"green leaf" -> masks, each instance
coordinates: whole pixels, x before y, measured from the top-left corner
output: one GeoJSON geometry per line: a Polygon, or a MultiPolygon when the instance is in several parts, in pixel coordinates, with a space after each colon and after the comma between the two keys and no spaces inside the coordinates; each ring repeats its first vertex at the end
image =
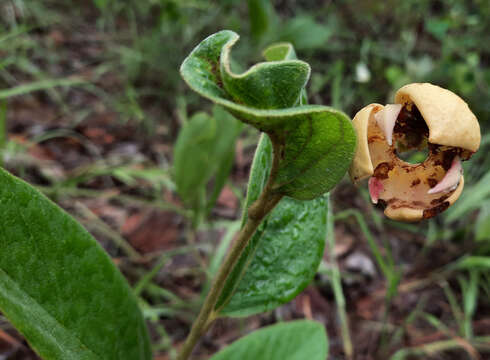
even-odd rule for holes
{"type": "Polygon", "coordinates": [[[253,236],[242,260],[247,260],[251,263],[244,269],[244,274],[239,273],[236,278],[239,282],[230,301],[220,311],[221,315],[241,317],[271,310],[290,301],[308,285],[314,276],[322,258],[325,242],[325,232],[326,222],[325,217],[326,203],[323,196],[307,202],[288,198],[283,199],[253,236]]]}
{"type": "Polygon", "coordinates": [[[448,31],[451,26],[451,24],[449,20],[443,19],[439,19],[429,18],[426,22],[426,30],[439,40],[443,40],[446,36],[447,31],[448,31]]]}
{"type": "Polygon", "coordinates": [[[100,246],[77,222],[31,186],[0,169],[0,310],[25,337],[38,354],[45,359],[150,359],[151,355],[148,334],[135,298],[125,280],[100,246]]]}
{"type": "Polygon", "coordinates": [[[466,269],[468,270],[480,268],[485,269],[490,269],[490,257],[482,256],[465,256],[450,266],[453,267],[457,269],[466,269]]]}
{"type": "MultiPolygon", "coordinates": [[[[259,227],[230,274],[215,309],[222,315],[233,316],[245,316],[269,310],[288,302],[306,287],[313,277],[321,260],[325,244],[327,207],[324,197],[308,201],[300,201],[289,198],[283,198],[273,211],[259,227]]],[[[258,198],[268,179],[272,163],[272,144],[267,135],[263,134],[258,144],[251,170],[245,206],[246,210],[258,198]]],[[[289,44],[284,43],[271,46],[263,52],[267,60],[295,59],[294,48],[289,44]]],[[[243,211],[243,224],[246,220],[247,211],[243,211]]]]}
{"type": "Polygon", "coordinates": [[[235,74],[231,69],[231,48],[238,40],[238,35],[235,34],[223,47],[220,57],[220,74],[223,87],[229,96],[237,103],[245,104],[254,108],[263,109],[279,109],[293,106],[299,102],[300,94],[310,76],[310,68],[308,64],[302,61],[295,59],[271,62],[264,62],[255,65],[247,71],[241,74],[235,74]]]}
{"type": "Polygon", "coordinates": [[[182,128],[175,145],[174,154],[174,176],[178,192],[186,204],[192,208],[200,211],[205,206],[212,207],[226,181],[231,169],[234,152],[235,141],[241,129],[241,124],[219,106],[214,106],[212,117],[203,112],[196,113],[182,128]],[[204,204],[205,200],[203,194],[205,194],[206,186],[213,176],[217,176],[208,202],[204,204]]]}
{"type": "Polygon", "coordinates": [[[482,206],[482,201],[490,196],[490,172],[488,172],[478,183],[464,190],[464,196],[450,208],[448,209],[446,218],[445,220],[447,223],[463,218],[463,215],[478,208],[482,206]]]}
{"type": "Polygon", "coordinates": [[[324,328],[321,324],[316,322],[303,320],[286,323],[281,323],[258,330],[244,337],[233,343],[212,357],[210,360],[241,360],[245,359],[264,360],[326,360],[328,353],[328,342],[326,333],[324,328]]]}
{"type": "Polygon", "coordinates": [[[280,159],[279,167],[272,190],[278,193],[302,200],[312,199],[326,192],[339,182],[349,167],[355,147],[355,134],[349,118],[343,112],[324,106],[306,105],[294,107],[300,103],[310,72],[309,66],[304,62],[292,59],[265,62],[257,64],[242,74],[233,74],[230,64],[230,50],[239,38],[235,32],[225,30],[215,34],[202,41],[184,61],[181,67],[181,74],[190,87],[201,95],[224,107],[240,120],[268,134],[278,146],[280,159]]]}
{"type": "Polygon", "coordinates": [[[274,10],[269,0],[248,0],[248,6],[250,23],[251,31],[253,38],[257,40],[261,38],[268,31],[270,27],[271,18],[274,17],[274,10]]]}
{"type": "Polygon", "coordinates": [[[490,240],[490,201],[488,200],[482,204],[475,226],[475,237],[477,241],[490,240]]]}
{"type": "MultiPolygon", "coordinates": [[[[283,42],[285,43],[277,43],[270,46],[263,51],[264,58],[268,61],[273,61],[292,60],[297,58],[294,48],[291,43],[283,42]]],[[[300,96],[299,105],[304,105],[308,103],[306,91],[303,87],[300,96]]]]}
{"type": "Polygon", "coordinates": [[[235,157],[235,142],[242,129],[243,124],[239,122],[231,115],[218,105],[213,108],[213,116],[216,120],[220,131],[219,136],[216,140],[215,150],[216,164],[216,170],[214,176],[214,181],[210,195],[207,201],[207,212],[211,211],[215,204],[217,199],[227,180],[231,171],[235,157]]]}
{"type": "Polygon", "coordinates": [[[333,30],[329,27],[315,22],[312,16],[305,15],[301,15],[294,17],[285,24],[280,31],[279,36],[281,40],[285,41],[292,42],[297,49],[302,49],[306,50],[312,49],[325,48],[325,47],[333,33],[333,30]]]}
{"type": "MultiPolygon", "coordinates": [[[[254,234],[239,260],[229,276],[216,307],[221,315],[230,316],[245,316],[270,310],[290,301],[307,286],[315,274],[321,260],[325,244],[327,203],[323,197],[308,201],[300,201],[289,198],[283,198],[254,234]]],[[[272,160],[272,144],[265,134],[259,142],[252,166],[246,202],[246,208],[257,199],[267,180],[272,160]]],[[[243,222],[247,214],[245,210],[243,222]]]]}
{"type": "Polygon", "coordinates": [[[274,61],[293,60],[297,59],[296,53],[292,44],[287,42],[277,43],[270,46],[263,51],[264,58],[268,61],[274,61]]]}
{"type": "Polygon", "coordinates": [[[197,209],[201,207],[201,194],[203,194],[205,186],[212,174],[214,169],[213,148],[217,134],[216,121],[207,114],[203,112],[198,112],[182,127],[177,139],[174,150],[174,175],[177,191],[186,204],[192,208],[197,209]]]}
{"type": "Polygon", "coordinates": [[[62,78],[60,79],[47,79],[21,85],[7,89],[0,90],[0,100],[9,98],[14,96],[18,96],[26,94],[37,91],[46,90],[56,87],[68,87],[80,85],[87,83],[85,80],[78,78],[62,78]]]}

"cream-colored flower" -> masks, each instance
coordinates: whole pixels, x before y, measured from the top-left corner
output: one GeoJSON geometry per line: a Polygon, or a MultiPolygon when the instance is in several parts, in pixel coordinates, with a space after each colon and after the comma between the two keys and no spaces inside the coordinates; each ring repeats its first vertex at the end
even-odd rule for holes
{"type": "Polygon", "coordinates": [[[453,92],[428,83],[413,83],[405,86],[398,90],[395,96],[395,104],[384,105],[370,104],[359,111],[352,121],[358,137],[356,152],[349,173],[354,184],[369,177],[369,188],[372,201],[386,206],[384,214],[393,219],[403,221],[415,221],[432,217],[445,210],[457,200],[463,190],[464,180],[462,173],[461,161],[469,159],[479,148],[481,135],[478,121],[465,102],[453,92]],[[408,163],[398,157],[398,151],[419,149],[428,148],[428,155],[424,162],[417,164],[408,163]]]}

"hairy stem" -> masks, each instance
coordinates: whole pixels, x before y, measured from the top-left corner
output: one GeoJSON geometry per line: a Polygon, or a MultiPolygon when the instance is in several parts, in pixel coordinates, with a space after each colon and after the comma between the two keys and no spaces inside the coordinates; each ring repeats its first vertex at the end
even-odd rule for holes
{"type": "Polygon", "coordinates": [[[274,150],[274,154],[272,166],[268,181],[258,199],[249,207],[247,219],[232,247],[226,258],[219,269],[212,286],[207,296],[186,340],[178,357],[178,360],[187,360],[190,356],[199,339],[203,335],[218,316],[214,309],[229,275],[236,264],[251,238],[262,221],[278,203],[284,195],[272,192],[272,186],[279,162],[279,150],[273,141],[274,150]]]}

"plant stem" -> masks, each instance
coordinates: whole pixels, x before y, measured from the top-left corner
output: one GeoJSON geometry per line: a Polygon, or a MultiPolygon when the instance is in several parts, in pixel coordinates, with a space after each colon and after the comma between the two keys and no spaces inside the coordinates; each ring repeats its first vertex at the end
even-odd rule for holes
{"type": "Polygon", "coordinates": [[[178,360],[187,360],[190,356],[199,339],[207,330],[218,316],[214,309],[228,277],[233,268],[236,264],[251,238],[262,221],[279,202],[284,195],[272,191],[276,172],[279,166],[280,152],[278,142],[272,139],[273,149],[273,160],[268,180],[259,197],[248,209],[248,215],[246,221],[226,258],[220,267],[217,273],[212,286],[203,304],[199,314],[193,325],[178,357],[178,360]]]}
{"type": "Polygon", "coordinates": [[[228,276],[243,252],[253,234],[264,218],[274,207],[282,197],[282,195],[276,194],[271,194],[270,187],[266,186],[260,197],[250,208],[247,220],[234,244],[225,260],[221,266],[216,276],[213,284],[206,298],[198,316],[192,327],[191,331],[179,355],[178,360],[184,360],[188,359],[197,342],[217,316],[213,311],[217,301],[222,291],[228,276]]]}

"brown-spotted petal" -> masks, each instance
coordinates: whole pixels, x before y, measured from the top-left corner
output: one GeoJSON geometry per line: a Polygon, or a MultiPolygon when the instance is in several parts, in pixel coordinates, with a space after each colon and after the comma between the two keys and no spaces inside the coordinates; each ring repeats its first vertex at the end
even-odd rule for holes
{"type": "Polygon", "coordinates": [[[382,105],[374,103],[361,109],[354,117],[353,124],[358,136],[356,153],[349,173],[354,183],[369,178],[369,192],[373,203],[377,203],[385,208],[385,214],[394,220],[407,221],[416,221],[432,217],[447,209],[460,195],[464,186],[461,161],[469,159],[478,148],[480,143],[480,129],[476,118],[463,100],[452,92],[434,85],[426,84],[407,84],[396,93],[395,104],[382,105]],[[415,164],[402,160],[399,156],[403,151],[418,150],[428,148],[428,156],[423,162],[415,164]]]}

